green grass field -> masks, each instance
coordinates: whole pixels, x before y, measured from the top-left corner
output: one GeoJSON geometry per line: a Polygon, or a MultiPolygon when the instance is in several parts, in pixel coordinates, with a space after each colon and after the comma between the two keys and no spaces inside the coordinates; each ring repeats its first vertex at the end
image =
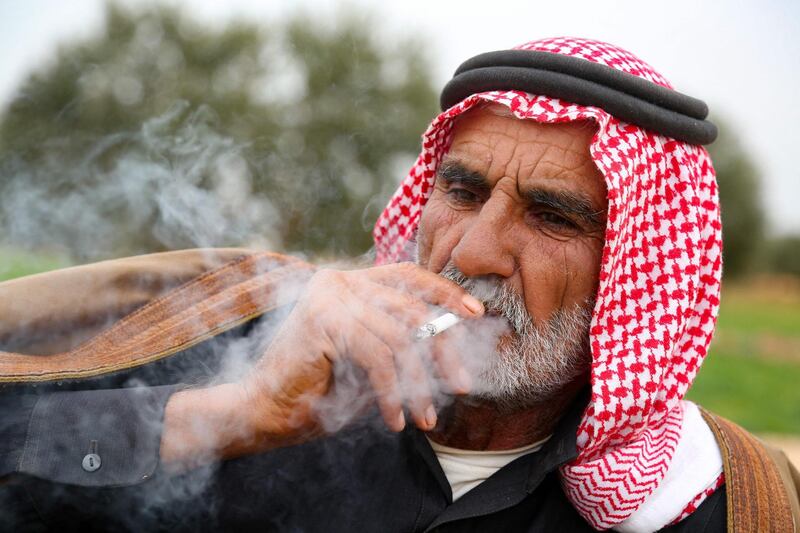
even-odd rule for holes
{"type": "Polygon", "coordinates": [[[3,281],[33,274],[65,267],[70,265],[69,261],[65,256],[55,253],[32,253],[8,247],[4,247],[0,246],[0,281],[3,281]]]}
{"type": "Polygon", "coordinates": [[[800,435],[800,281],[775,278],[723,287],[722,305],[717,329],[710,353],[703,365],[687,397],[757,433],[783,433],[800,435]]]}
{"type": "Polygon", "coordinates": [[[749,355],[719,353],[712,350],[687,397],[715,412],[733,420],[755,433],[775,433],[800,434],[800,364],[749,355]]]}
{"type": "MultiPolygon", "coordinates": [[[[779,433],[800,435],[800,280],[784,279],[767,279],[724,287],[721,312],[712,349],[688,395],[689,398],[757,433],[779,433]]],[[[0,247],[0,281],[70,265],[66,258],[57,254],[35,254],[0,247]]]]}

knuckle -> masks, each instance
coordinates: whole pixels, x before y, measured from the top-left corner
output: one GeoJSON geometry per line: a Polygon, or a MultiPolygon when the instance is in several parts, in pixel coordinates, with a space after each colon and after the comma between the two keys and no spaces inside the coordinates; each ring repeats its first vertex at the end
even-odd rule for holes
{"type": "Polygon", "coordinates": [[[411,274],[417,272],[419,268],[415,263],[409,262],[402,262],[395,265],[395,269],[399,272],[405,274],[411,274]]]}
{"type": "Polygon", "coordinates": [[[394,373],[395,367],[395,359],[394,354],[390,348],[386,347],[381,350],[378,357],[378,361],[379,367],[385,371],[394,373]]]}
{"type": "Polygon", "coordinates": [[[421,307],[424,307],[424,304],[417,298],[410,293],[402,292],[400,298],[400,304],[406,309],[411,311],[415,311],[421,307]]]}
{"type": "Polygon", "coordinates": [[[331,269],[319,269],[312,277],[310,281],[320,283],[333,282],[337,282],[341,280],[342,276],[342,272],[331,269]]]}
{"type": "Polygon", "coordinates": [[[370,358],[370,366],[376,370],[382,372],[394,368],[394,359],[392,351],[387,346],[381,346],[373,349],[370,358]]]}
{"type": "Polygon", "coordinates": [[[454,282],[445,278],[441,278],[441,282],[439,286],[440,291],[446,295],[455,297],[459,296],[466,291],[461,286],[454,282]]]}
{"type": "Polygon", "coordinates": [[[419,319],[423,320],[426,319],[430,312],[429,306],[419,300],[415,300],[409,304],[409,311],[413,314],[415,319],[419,319]]]}
{"type": "Polygon", "coordinates": [[[332,275],[330,270],[323,269],[318,271],[313,275],[309,281],[309,286],[314,287],[319,287],[327,285],[332,275]]]}
{"type": "MultiPolygon", "coordinates": [[[[393,345],[395,349],[395,354],[401,354],[401,356],[407,352],[412,339],[411,334],[403,328],[398,328],[391,332],[393,345]]],[[[393,359],[397,358],[397,355],[393,355],[393,359]]]]}

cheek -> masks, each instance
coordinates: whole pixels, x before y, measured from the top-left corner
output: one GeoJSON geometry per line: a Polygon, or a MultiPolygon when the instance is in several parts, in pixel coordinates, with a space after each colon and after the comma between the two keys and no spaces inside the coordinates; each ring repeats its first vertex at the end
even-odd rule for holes
{"type": "Polygon", "coordinates": [[[520,274],[522,279],[523,293],[528,311],[536,323],[549,319],[553,313],[561,309],[569,309],[576,305],[583,305],[587,299],[594,297],[597,287],[602,244],[593,239],[577,239],[567,242],[561,242],[539,234],[529,241],[520,257],[520,274]]]}
{"type": "Polygon", "coordinates": [[[434,272],[440,272],[450,258],[451,251],[458,243],[463,233],[463,220],[465,215],[451,209],[437,197],[437,193],[435,192],[421,213],[417,238],[419,254],[419,263],[428,270],[434,272]]]}

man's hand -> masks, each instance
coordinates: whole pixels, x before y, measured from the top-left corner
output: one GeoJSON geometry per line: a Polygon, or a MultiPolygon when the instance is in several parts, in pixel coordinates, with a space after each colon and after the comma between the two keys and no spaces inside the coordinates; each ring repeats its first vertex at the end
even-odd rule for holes
{"type": "Polygon", "coordinates": [[[436,417],[430,388],[431,370],[456,393],[467,393],[470,386],[469,377],[457,355],[451,351],[432,348],[433,342],[414,343],[413,331],[431,317],[431,306],[444,308],[466,318],[476,318],[483,314],[483,305],[456,284],[411,263],[404,263],[353,271],[323,270],[314,275],[294,308],[253,370],[241,383],[176,393],[167,405],[161,453],[165,463],[199,460],[204,456],[236,456],[303,441],[320,432],[325,420],[319,420],[315,405],[328,394],[333,394],[334,370],[335,365],[352,365],[364,371],[385,423],[391,430],[400,431],[405,426],[404,405],[418,428],[429,430],[436,425],[436,417]]]}

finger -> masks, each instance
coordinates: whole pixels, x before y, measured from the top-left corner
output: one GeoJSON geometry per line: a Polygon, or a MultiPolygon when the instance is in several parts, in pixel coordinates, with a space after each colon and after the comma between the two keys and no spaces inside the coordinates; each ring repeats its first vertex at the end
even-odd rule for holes
{"type": "Polygon", "coordinates": [[[402,321],[406,326],[417,327],[428,319],[431,314],[431,307],[421,299],[409,293],[384,285],[367,280],[348,285],[349,290],[358,298],[380,309],[392,318],[393,322],[402,321]]]}
{"type": "Polygon", "coordinates": [[[364,271],[372,281],[410,292],[432,304],[444,307],[465,317],[474,317],[483,315],[483,304],[457,284],[451,281],[411,263],[400,263],[368,269],[364,271]]]}
{"type": "MultiPolygon", "coordinates": [[[[347,285],[354,295],[378,307],[391,317],[392,323],[402,322],[413,330],[419,327],[431,317],[431,308],[421,300],[410,294],[397,289],[369,281],[347,285]]],[[[426,340],[424,347],[428,352],[429,358],[434,364],[438,376],[451,391],[456,394],[467,394],[471,387],[471,379],[456,350],[449,349],[444,346],[450,338],[443,332],[434,338],[426,340]]],[[[391,343],[391,339],[385,339],[391,343]]]]}
{"type": "Polygon", "coordinates": [[[417,426],[425,430],[433,429],[436,423],[436,415],[432,400],[429,373],[419,351],[412,340],[410,331],[405,327],[397,327],[397,321],[379,309],[365,304],[350,293],[341,295],[342,305],[351,312],[353,317],[360,325],[382,341],[393,354],[404,402],[408,407],[412,418],[417,426]]]}
{"type": "Polygon", "coordinates": [[[437,416],[432,400],[430,374],[424,363],[419,350],[413,345],[409,345],[407,349],[395,354],[395,362],[397,366],[401,389],[405,402],[409,409],[411,417],[419,428],[426,431],[431,430],[436,426],[437,416]]]}
{"type": "Polygon", "coordinates": [[[353,335],[358,339],[358,345],[350,347],[347,351],[348,359],[364,370],[367,374],[371,386],[375,394],[377,403],[383,419],[389,429],[399,432],[405,427],[405,418],[402,407],[402,395],[399,385],[395,364],[394,355],[389,347],[379,338],[361,324],[354,322],[350,327],[353,335]]]}
{"type": "MultiPolygon", "coordinates": [[[[342,310],[348,313],[353,318],[379,338],[395,353],[402,351],[413,341],[412,324],[416,324],[416,320],[404,320],[389,314],[371,302],[365,302],[347,287],[347,291],[342,291],[338,296],[342,310]]],[[[402,314],[398,311],[397,315],[402,314]]]]}
{"type": "Polygon", "coordinates": [[[472,384],[472,380],[456,350],[452,349],[450,332],[448,331],[425,340],[431,347],[431,356],[436,369],[437,374],[446,384],[454,394],[466,394],[470,392],[472,384]]]}

